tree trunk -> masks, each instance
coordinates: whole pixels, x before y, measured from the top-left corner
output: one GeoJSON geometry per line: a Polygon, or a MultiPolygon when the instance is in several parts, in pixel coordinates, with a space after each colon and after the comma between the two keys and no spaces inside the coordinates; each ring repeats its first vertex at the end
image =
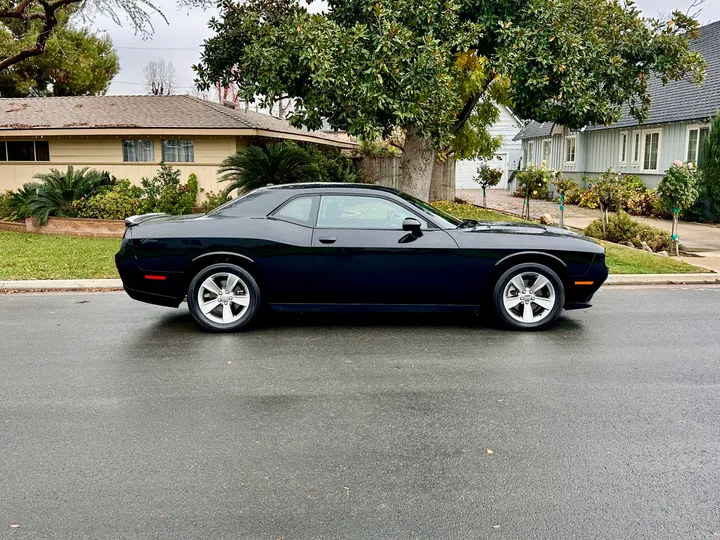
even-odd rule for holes
{"type": "Polygon", "coordinates": [[[435,151],[429,138],[418,136],[414,127],[406,130],[405,142],[401,158],[401,176],[399,184],[399,189],[424,201],[428,201],[430,197],[430,189],[435,158],[435,151]]]}
{"type": "Polygon", "coordinates": [[[443,179],[444,171],[444,163],[439,163],[437,160],[437,152],[434,152],[433,159],[433,165],[429,195],[429,201],[436,201],[444,199],[443,179]]]}

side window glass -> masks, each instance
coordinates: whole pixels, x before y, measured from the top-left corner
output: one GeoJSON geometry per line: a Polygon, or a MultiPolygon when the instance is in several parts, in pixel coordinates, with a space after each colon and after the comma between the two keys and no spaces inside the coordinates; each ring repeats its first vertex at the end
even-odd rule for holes
{"type": "MultiPolygon", "coordinates": [[[[376,229],[386,229],[401,230],[403,220],[408,217],[419,219],[416,215],[394,202],[375,197],[353,196],[323,196],[321,199],[317,223],[318,228],[376,229]]],[[[427,223],[419,218],[423,228],[427,228],[427,223]]]]}
{"type": "Polygon", "coordinates": [[[313,206],[315,199],[314,197],[299,197],[288,202],[273,214],[274,217],[287,221],[303,225],[312,226],[311,222],[313,206]]]}

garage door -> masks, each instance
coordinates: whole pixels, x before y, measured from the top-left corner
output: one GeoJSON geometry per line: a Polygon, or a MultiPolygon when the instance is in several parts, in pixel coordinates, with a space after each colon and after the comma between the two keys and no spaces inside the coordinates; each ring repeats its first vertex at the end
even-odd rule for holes
{"type": "Polygon", "coordinates": [[[508,165],[506,153],[500,153],[487,160],[460,160],[456,162],[456,189],[481,189],[477,183],[472,180],[475,175],[479,166],[483,163],[487,163],[490,167],[501,169],[503,173],[500,183],[495,187],[505,189],[507,188],[508,165]]]}

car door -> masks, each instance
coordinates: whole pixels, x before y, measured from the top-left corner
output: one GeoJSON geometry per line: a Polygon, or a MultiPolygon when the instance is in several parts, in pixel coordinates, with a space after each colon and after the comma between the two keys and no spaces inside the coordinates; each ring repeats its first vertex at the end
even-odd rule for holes
{"type": "Polygon", "coordinates": [[[435,227],[424,218],[403,205],[382,196],[342,195],[322,195],[312,241],[314,274],[316,278],[316,303],[367,304],[434,304],[455,303],[458,299],[449,297],[447,283],[457,251],[457,245],[449,234],[435,227]],[[402,228],[403,220],[409,216],[421,222],[420,234],[414,235],[402,228]]]}

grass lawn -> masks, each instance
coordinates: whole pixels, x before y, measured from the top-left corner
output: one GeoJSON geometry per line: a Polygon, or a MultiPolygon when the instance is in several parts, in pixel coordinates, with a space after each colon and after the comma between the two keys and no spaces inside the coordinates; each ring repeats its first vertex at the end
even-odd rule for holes
{"type": "MultiPolygon", "coordinates": [[[[606,261],[611,274],[647,274],[704,273],[710,271],[669,257],[665,257],[615,244],[599,241],[606,248],[606,261]]],[[[473,205],[455,203],[441,200],[433,205],[460,218],[487,221],[523,221],[521,219],[490,210],[479,208],[473,205]]]]}
{"type": "Polygon", "coordinates": [[[48,235],[0,231],[0,280],[57,279],[117,278],[118,274],[114,262],[114,255],[119,249],[120,239],[110,238],[96,238],[48,235]]]}
{"type": "MultiPolygon", "coordinates": [[[[113,256],[119,249],[120,240],[112,238],[97,238],[43,235],[0,231],[0,280],[118,278],[113,256]]],[[[603,243],[606,249],[607,261],[611,273],[617,274],[682,273],[699,273],[708,271],[684,262],[609,243],[603,243]]],[[[442,201],[433,204],[439,208],[461,218],[489,221],[523,221],[518,218],[466,204],[442,201]]]]}

